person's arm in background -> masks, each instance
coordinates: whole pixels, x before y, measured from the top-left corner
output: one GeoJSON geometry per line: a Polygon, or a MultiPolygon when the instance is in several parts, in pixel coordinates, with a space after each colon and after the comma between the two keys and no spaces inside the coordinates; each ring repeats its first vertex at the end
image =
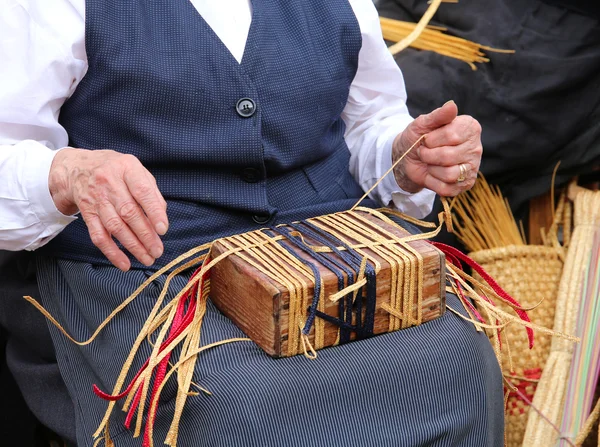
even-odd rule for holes
{"type": "Polygon", "coordinates": [[[382,35],[377,11],[372,0],[349,0],[360,25],[363,42],[359,57],[359,66],[351,87],[348,102],[342,116],[347,126],[346,141],[351,153],[350,170],[363,189],[368,190],[391,167],[393,163],[423,135],[427,135],[421,144],[408,154],[404,160],[371,192],[371,197],[384,205],[392,205],[407,214],[420,218],[430,213],[436,193],[447,196],[453,196],[472,187],[478,171],[482,153],[480,124],[470,116],[457,116],[458,111],[455,104],[451,102],[426,115],[422,115],[413,120],[406,106],[406,93],[402,73],[385,45],[382,35]],[[458,182],[461,163],[467,170],[467,177],[464,181],[458,182]]]}

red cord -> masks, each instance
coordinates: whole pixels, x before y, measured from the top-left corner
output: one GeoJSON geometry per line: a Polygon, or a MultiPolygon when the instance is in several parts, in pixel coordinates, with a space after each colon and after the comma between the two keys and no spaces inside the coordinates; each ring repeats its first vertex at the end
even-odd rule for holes
{"type": "MultiPolygon", "coordinates": [[[[505,291],[478,263],[457,249],[448,245],[441,243],[432,241],[431,243],[437,248],[446,254],[446,255],[454,265],[455,260],[463,261],[479,274],[490,286],[497,295],[513,305],[515,311],[523,321],[530,322],[531,321],[527,313],[518,302],[505,291]]],[[[528,327],[526,329],[528,336],[530,350],[533,346],[534,340],[534,334],[532,329],[528,327]]],[[[488,297],[483,297],[491,302],[488,297]]]]}
{"type": "MultiPolygon", "coordinates": [[[[207,271],[199,282],[198,282],[181,298],[167,338],[161,345],[158,352],[161,353],[192,323],[196,310],[199,286],[203,288],[208,275],[207,271]],[[187,311],[185,308],[187,304],[187,311]]],[[[141,368],[123,392],[117,395],[111,395],[101,390],[97,385],[93,384],[93,392],[99,397],[108,401],[117,401],[127,396],[131,391],[136,381],[149,365],[149,360],[148,358],[141,368]]],[[[171,353],[168,353],[157,366],[150,402],[154,400],[166,376],[171,353]]],[[[141,395],[142,387],[140,386],[137,391],[124,423],[128,430],[134,415],[141,405],[141,395]]],[[[153,427],[158,406],[158,404],[152,413],[147,416],[143,447],[148,447],[150,443],[149,435],[151,427],[153,427]]],[[[195,278],[202,268],[201,266],[191,275],[190,282],[195,278]]]]}

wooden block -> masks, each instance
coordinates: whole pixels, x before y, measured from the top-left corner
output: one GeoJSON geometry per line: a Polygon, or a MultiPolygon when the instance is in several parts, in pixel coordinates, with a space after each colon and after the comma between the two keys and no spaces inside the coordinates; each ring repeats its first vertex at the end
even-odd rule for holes
{"type": "MultiPolygon", "coordinates": [[[[290,293],[286,286],[274,280],[258,268],[245,261],[237,254],[232,254],[216,265],[211,272],[211,298],[215,305],[249,337],[272,357],[289,357],[288,342],[290,330],[299,331],[298,327],[289,327],[290,293]]],[[[423,259],[422,308],[422,322],[430,321],[441,316],[445,310],[445,255],[424,240],[408,242],[412,248],[419,252],[423,259]]],[[[390,332],[390,314],[381,306],[390,303],[391,278],[392,274],[389,262],[370,248],[363,248],[364,253],[380,262],[381,268],[376,277],[377,291],[375,318],[373,334],[390,332]]],[[[338,291],[338,277],[330,270],[300,250],[294,249],[303,258],[316,263],[324,283],[325,314],[339,318],[339,304],[328,298],[338,291]]],[[[408,232],[399,226],[388,223],[369,213],[359,213],[372,224],[373,234],[384,235],[385,230],[399,237],[411,236],[408,232]]],[[[333,346],[338,338],[339,328],[336,324],[324,322],[324,347],[333,346]]],[[[211,256],[213,259],[227,250],[221,239],[213,244],[211,256]]],[[[305,273],[296,270],[297,275],[304,276],[304,281],[311,282],[308,292],[311,301],[314,289],[314,278],[308,278],[305,273]]],[[[317,246],[321,244],[304,235],[303,240],[310,245],[317,246]]],[[[315,345],[315,328],[313,326],[308,339],[315,345]]],[[[412,312],[416,320],[418,307],[415,302],[412,312]]],[[[346,237],[352,243],[358,243],[354,239],[346,237]]],[[[355,339],[357,334],[352,334],[350,338],[355,339]]]]}

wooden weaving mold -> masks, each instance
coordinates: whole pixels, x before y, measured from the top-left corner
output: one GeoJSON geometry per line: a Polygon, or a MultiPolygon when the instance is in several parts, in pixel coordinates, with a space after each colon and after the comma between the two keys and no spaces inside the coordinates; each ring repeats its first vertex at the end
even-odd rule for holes
{"type": "Polygon", "coordinates": [[[251,232],[218,240],[213,243],[210,256],[213,259],[226,252],[245,246],[243,250],[228,256],[214,266],[211,272],[211,301],[266,353],[274,357],[287,357],[302,353],[309,356],[319,349],[420,324],[440,317],[445,311],[445,255],[431,244],[408,232],[380,212],[361,208],[360,210],[322,216],[293,224],[251,232]]]}

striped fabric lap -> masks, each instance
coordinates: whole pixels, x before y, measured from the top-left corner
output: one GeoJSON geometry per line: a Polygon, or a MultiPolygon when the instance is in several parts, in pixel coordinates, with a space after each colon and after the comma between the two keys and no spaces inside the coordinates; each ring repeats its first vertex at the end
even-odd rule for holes
{"type": "MultiPolygon", "coordinates": [[[[424,325],[321,351],[317,360],[311,361],[302,356],[273,360],[251,342],[228,344],[202,354],[193,381],[212,392],[210,396],[201,394],[188,401],[181,424],[179,446],[333,446],[480,446],[499,447],[503,445],[503,398],[500,372],[487,337],[477,333],[471,324],[449,312],[441,318],[424,325]]],[[[52,327],[51,331],[62,373],[77,408],[78,446],[93,446],[92,436],[107,405],[92,393],[93,382],[109,392],[134,338],[160,290],[160,280],[149,289],[107,327],[104,333],[90,346],[79,348],[69,342],[52,327]]],[[[105,316],[147,277],[143,271],[135,270],[125,274],[110,267],[97,267],[84,263],[46,259],[39,261],[39,282],[44,304],[76,338],[85,339],[105,316]]],[[[202,330],[202,344],[244,335],[210,303],[202,330]]],[[[176,387],[172,380],[164,394],[165,398],[159,409],[155,430],[155,444],[161,446],[171,421],[176,387]]],[[[123,427],[124,413],[117,412],[111,423],[111,432],[118,447],[141,446],[141,438],[135,439],[123,427]]],[[[448,305],[460,310],[458,299],[448,295],[448,305]]],[[[187,279],[180,276],[173,288],[183,287],[187,279]]]]}

